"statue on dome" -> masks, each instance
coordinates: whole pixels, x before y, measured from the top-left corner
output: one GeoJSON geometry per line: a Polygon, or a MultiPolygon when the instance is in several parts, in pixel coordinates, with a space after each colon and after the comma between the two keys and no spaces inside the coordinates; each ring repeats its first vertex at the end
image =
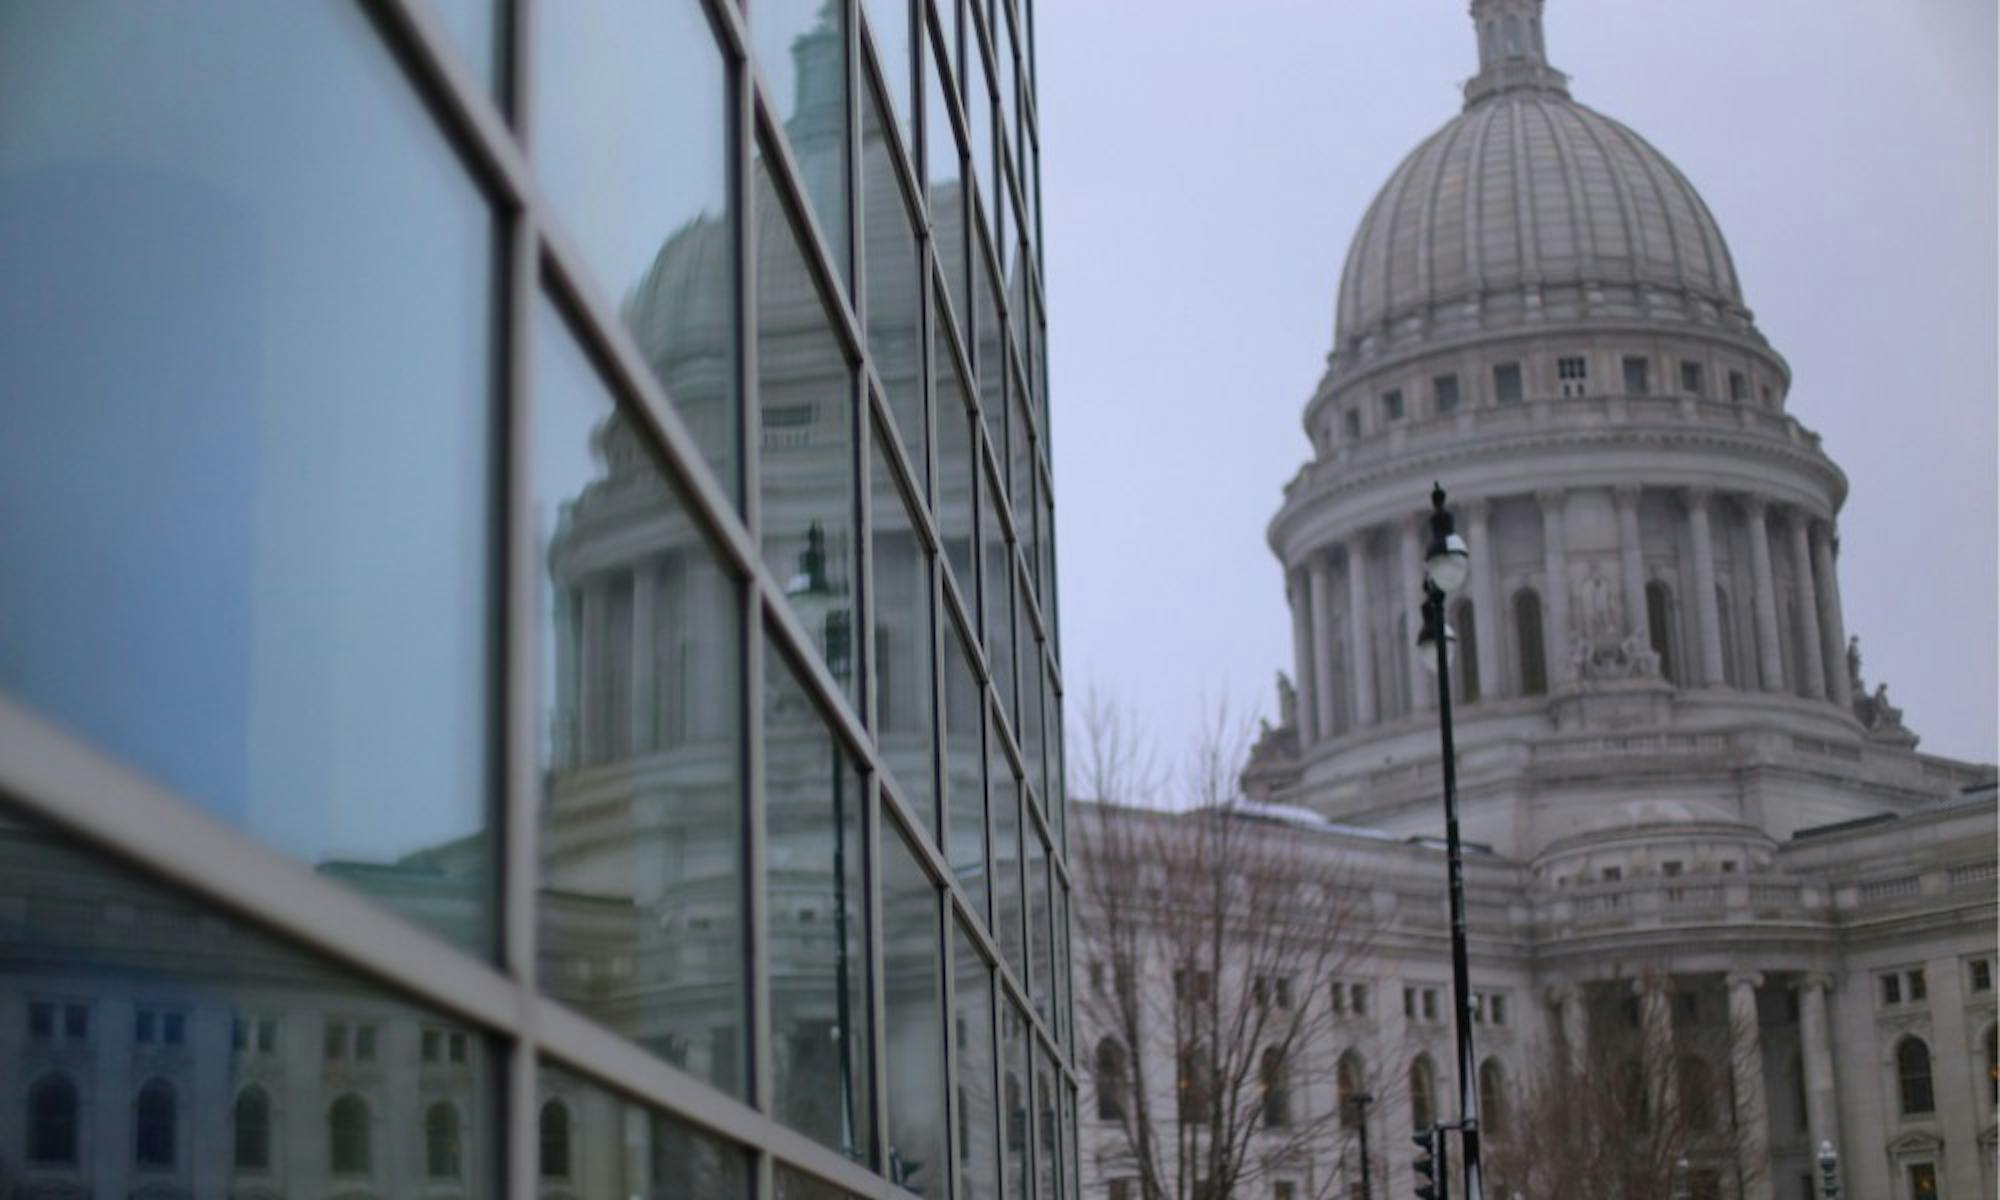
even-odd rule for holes
{"type": "Polygon", "coordinates": [[[1276,682],[1280,717],[1279,724],[1281,728],[1297,728],[1298,724],[1297,692],[1291,680],[1282,670],[1276,674],[1276,682]]]}

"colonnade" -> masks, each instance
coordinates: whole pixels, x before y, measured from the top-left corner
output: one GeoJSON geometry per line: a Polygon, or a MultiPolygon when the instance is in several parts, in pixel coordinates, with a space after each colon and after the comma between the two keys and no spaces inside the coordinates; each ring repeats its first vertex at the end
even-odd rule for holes
{"type": "MultiPolygon", "coordinates": [[[[1305,554],[1288,573],[1301,739],[1306,744],[1378,724],[1397,715],[1399,681],[1379,678],[1375,636],[1417,629],[1428,512],[1357,530],[1305,554]],[[1371,598],[1385,594],[1409,617],[1377,628],[1371,598]],[[1379,557],[1394,567],[1402,580],[1380,589],[1370,577],[1379,557]],[[1345,621],[1336,621],[1336,593],[1344,593],[1345,621]],[[1386,557],[1371,553],[1378,538],[1386,542],[1386,557]]],[[[1846,713],[1852,702],[1831,521],[1804,509],[1775,505],[1755,494],[1730,494],[1748,545],[1754,659],[1743,664],[1741,688],[1828,701],[1846,713]],[[1782,647],[1773,541],[1791,570],[1791,614],[1799,652],[1790,679],[1782,647]]],[[[1728,684],[1726,629],[1718,585],[1716,511],[1724,499],[1708,487],[1674,488],[1692,560],[1692,652],[1685,653],[1677,671],[1682,686],[1721,687],[1728,684]]],[[[1517,669],[1523,649],[1511,624],[1503,621],[1498,556],[1489,533],[1496,497],[1455,501],[1453,508],[1473,556],[1468,595],[1473,607],[1472,653],[1483,700],[1522,694],[1521,672],[1502,673],[1503,630],[1517,669]]],[[[1541,524],[1542,560],[1537,592],[1542,612],[1541,642],[1546,678],[1556,689],[1574,680],[1570,651],[1574,638],[1567,505],[1580,490],[1555,488],[1533,493],[1541,524]]],[[[1648,610],[1646,555],[1639,515],[1644,488],[1623,484],[1608,489],[1615,510],[1624,635],[1656,654],[1648,610]]],[[[1407,672],[1408,708],[1416,712],[1435,706],[1435,686],[1413,651],[1385,656],[1394,670],[1407,672]]]]}
{"type": "MultiPolygon", "coordinates": [[[[1736,1150],[1743,1166],[1744,1200],[1773,1200],[1775,1189],[1770,1170],[1770,1123],[1756,992],[1766,980],[1759,972],[1735,970],[1723,976],[1727,1005],[1726,1042],[1738,1133],[1736,1150]]],[[[1809,1145],[1841,1144],[1827,998],[1833,979],[1822,972],[1795,975],[1788,985],[1798,998],[1800,1052],[1809,1145]]],[[[1672,998],[1660,978],[1627,981],[1639,1005],[1640,1043],[1648,1092],[1670,1105],[1680,1102],[1672,1077],[1672,998]]],[[[1571,1072],[1607,1069],[1607,1064],[1592,1059],[1587,984],[1571,983],[1550,990],[1571,1072]]]]}

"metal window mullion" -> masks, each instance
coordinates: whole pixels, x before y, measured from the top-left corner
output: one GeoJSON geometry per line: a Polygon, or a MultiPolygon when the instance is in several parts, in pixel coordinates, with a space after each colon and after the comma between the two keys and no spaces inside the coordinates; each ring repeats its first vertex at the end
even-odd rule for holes
{"type": "Polygon", "coordinates": [[[881,774],[873,772],[864,777],[867,791],[863,808],[863,833],[864,893],[867,905],[864,924],[867,934],[865,950],[868,984],[865,1013],[869,1024],[869,1070],[873,1136],[873,1145],[868,1148],[869,1160],[885,1178],[890,1170],[888,1094],[885,946],[883,938],[883,918],[884,830],[881,818],[881,774]]]}
{"type": "Polygon", "coordinates": [[[958,1135],[961,1104],[959,1089],[960,1072],[956,1046],[957,995],[956,991],[958,914],[947,893],[945,904],[940,905],[939,948],[941,1011],[940,1029],[943,1070],[946,1161],[945,1166],[946,1196],[954,1194],[962,1174],[965,1148],[958,1135]]]}
{"type": "MultiPolygon", "coordinates": [[[[802,184],[803,175],[785,134],[783,119],[775,113],[768,95],[769,86],[753,59],[744,67],[752,82],[756,132],[753,144],[765,154],[764,170],[802,253],[805,265],[836,335],[851,362],[862,362],[866,340],[849,298],[849,282],[828,245],[826,234],[802,184]]],[[[852,178],[848,179],[850,220],[844,232],[852,237],[852,178]]]]}
{"type": "MultiPolygon", "coordinates": [[[[894,124],[896,114],[893,102],[886,98],[889,92],[871,31],[859,40],[863,48],[859,58],[860,71],[852,77],[857,80],[857,94],[865,84],[870,101],[879,100],[879,107],[890,118],[883,126],[884,141],[889,146],[904,204],[912,225],[921,223],[917,215],[923,211],[921,199],[923,186],[916,170],[914,152],[906,144],[894,124]]],[[[918,130],[915,111],[922,88],[922,76],[918,73],[912,77],[912,131],[918,130]]],[[[913,33],[912,46],[918,45],[922,39],[913,33]]],[[[912,25],[913,31],[920,31],[920,26],[912,25]]],[[[865,21],[864,6],[859,11],[865,21]]],[[[907,6],[911,0],[899,0],[907,6]]]]}
{"type": "Polygon", "coordinates": [[[6,695],[0,693],[0,792],[20,807],[137,871],[246,923],[260,927],[316,955],[450,1015],[503,1034],[516,1032],[520,992],[494,964],[480,961],[262,843],[95,749],[6,695]]]}

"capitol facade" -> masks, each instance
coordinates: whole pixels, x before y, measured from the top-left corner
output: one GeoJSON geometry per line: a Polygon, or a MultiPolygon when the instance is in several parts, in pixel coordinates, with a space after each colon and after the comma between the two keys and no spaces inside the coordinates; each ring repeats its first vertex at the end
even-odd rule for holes
{"type": "MultiPolygon", "coordinates": [[[[1737,1045],[1706,1074],[1735,1134],[1727,1160],[1694,1163],[1693,1193],[1791,1200],[1818,1195],[1817,1148],[1834,1146],[1846,1195],[1918,1200],[1991,1196],[1996,1186],[1995,770],[1922,753],[1842,619],[1837,524],[1848,482],[1798,414],[1816,403],[1758,329],[1721,229],[1689,179],[1638,133],[1578,102],[1544,53],[1541,0],[1473,0],[1478,63],[1462,109],[1397,165],[1356,229],[1339,285],[1334,348],[1303,415],[1313,455],[1286,486],[1268,541],[1283,565],[1296,661],[1243,781],[1251,813],[1285,822],[1363,885],[1376,925],[1364,964],[1312,997],[1373,996],[1361,1011],[1346,1003],[1292,1103],[1325,1111],[1363,1082],[1383,1097],[1373,1146],[1375,1195],[1407,1195],[1414,1097],[1454,1094],[1436,681],[1415,650],[1431,484],[1441,482],[1471,552],[1471,577],[1448,611],[1459,642],[1451,675],[1483,1102],[1490,1134],[1543,1055],[1578,1060],[1609,1030],[1690,1024],[1737,1045]]],[[[1355,1194],[1356,1130],[1344,1121],[1340,1141],[1278,1173],[1298,1195],[1355,1194]]],[[[1136,1185],[1115,1121],[1084,1114],[1084,1169],[1114,1196],[1136,1185]]],[[[1079,964],[1089,957],[1090,912],[1079,910],[1079,964]]]]}

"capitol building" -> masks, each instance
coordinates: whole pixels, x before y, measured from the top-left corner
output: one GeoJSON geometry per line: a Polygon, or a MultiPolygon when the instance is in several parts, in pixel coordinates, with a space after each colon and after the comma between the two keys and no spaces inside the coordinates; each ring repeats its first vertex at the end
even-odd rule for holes
{"type": "MultiPolygon", "coordinates": [[[[1728,1161],[1697,1163],[1694,1193],[1794,1200],[1818,1195],[1817,1147],[1836,1147],[1845,1196],[1924,1200],[1995,1194],[1996,937],[1994,768],[1923,754],[1841,615],[1838,520],[1848,481],[1804,420],[1819,401],[1760,332],[1722,231],[1690,179],[1636,132],[1579,102],[1544,52],[1542,0],[1472,0],[1479,69],[1464,86],[1464,107],[1396,165],[1355,231],[1338,287],[1334,346],[1302,417],[1312,447],[1267,531],[1284,571],[1295,657],[1278,724],[1265,729],[1243,781],[1251,806],[1288,822],[1367,887],[1377,928],[1354,978],[1377,1002],[1342,1015],[1318,1059],[1360,1062],[1375,1093],[1374,1195],[1408,1195],[1413,1096],[1454,1095],[1437,688],[1415,649],[1431,484],[1442,484],[1471,552],[1471,576],[1448,611],[1458,644],[1451,676],[1483,1106],[1502,1107],[1546,1054],[1586,1061],[1589,1042],[1618,1028],[1705,1027],[1743,1043],[1706,1076],[1737,1133],[1728,1161]]],[[[1350,1127],[1324,1157],[1302,1162],[1279,1194],[1350,1195],[1356,1156],[1350,1127]]],[[[1115,1195],[1132,1170],[1114,1121],[1084,1122],[1084,1171],[1115,1195]]],[[[1354,1084],[1326,1069],[1297,1082],[1306,1108],[1335,1106],[1354,1084]]],[[[1088,959],[1089,912],[1078,912],[1079,962],[1088,959]]]]}

